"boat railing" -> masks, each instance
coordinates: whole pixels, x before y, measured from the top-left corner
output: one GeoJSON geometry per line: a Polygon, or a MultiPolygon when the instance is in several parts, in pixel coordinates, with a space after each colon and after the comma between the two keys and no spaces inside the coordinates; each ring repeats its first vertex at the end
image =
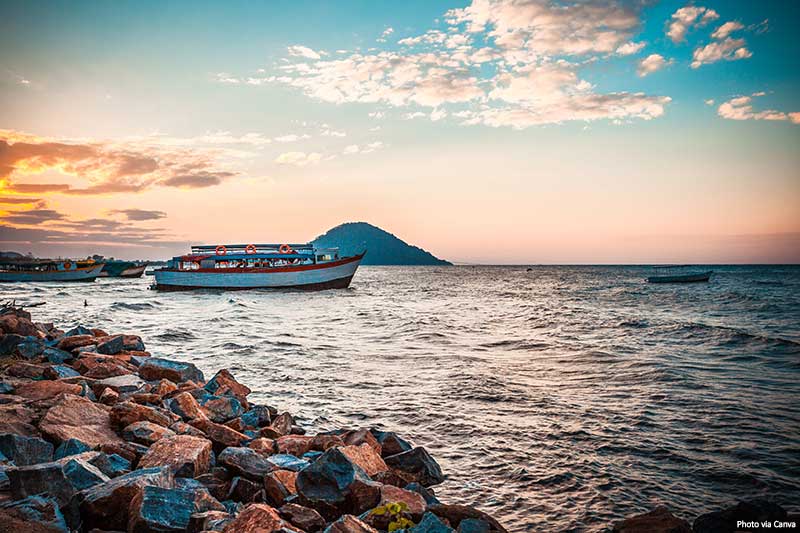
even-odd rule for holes
{"type": "Polygon", "coordinates": [[[196,245],[191,247],[192,254],[200,254],[214,252],[220,247],[224,247],[227,253],[245,253],[251,247],[255,247],[257,251],[261,252],[274,251],[278,251],[283,246],[288,246],[295,251],[313,251],[314,247],[312,244],[271,243],[267,244],[250,243],[248,244],[233,244],[211,245],[196,245]]]}

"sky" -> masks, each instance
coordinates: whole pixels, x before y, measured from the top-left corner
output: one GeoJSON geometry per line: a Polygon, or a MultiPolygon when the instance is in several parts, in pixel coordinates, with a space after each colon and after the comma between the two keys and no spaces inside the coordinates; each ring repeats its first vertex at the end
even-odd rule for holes
{"type": "Polygon", "coordinates": [[[453,262],[501,264],[561,263],[800,263],[800,39],[795,38],[800,2],[699,1],[695,2],[528,0],[419,1],[109,2],[2,0],[0,10],[0,249],[53,257],[101,254],[123,258],[159,259],[186,252],[189,245],[234,242],[305,242],[346,221],[367,221],[453,262]]]}

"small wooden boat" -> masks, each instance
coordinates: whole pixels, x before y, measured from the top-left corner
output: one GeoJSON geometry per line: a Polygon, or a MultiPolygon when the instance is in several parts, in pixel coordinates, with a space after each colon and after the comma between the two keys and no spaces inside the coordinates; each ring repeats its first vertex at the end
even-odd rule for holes
{"type": "Polygon", "coordinates": [[[0,263],[0,282],[56,282],[79,281],[94,281],[100,274],[105,264],[91,261],[25,259],[21,260],[13,260],[0,263]]]}
{"type": "Polygon", "coordinates": [[[713,271],[704,271],[706,272],[682,273],[672,273],[661,275],[651,276],[646,279],[650,283],[687,283],[708,282],[713,271]]]}
{"type": "Polygon", "coordinates": [[[146,263],[141,264],[129,261],[112,260],[104,262],[106,263],[99,277],[110,277],[133,278],[137,278],[142,276],[148,264],[146,263]]]}
{"type": "Polygon", "coordinates": [[[339,257],[338,248],[317,248],[309,244],[250,244],[242,245],[193,246],[190,254],[172,258],[165,267],[152,271],[155,278],[154,288],[160,290],[217,289],[257,289],[261,288],[318,290],[348,287],[365,253],[347,257],[339,257]]]}

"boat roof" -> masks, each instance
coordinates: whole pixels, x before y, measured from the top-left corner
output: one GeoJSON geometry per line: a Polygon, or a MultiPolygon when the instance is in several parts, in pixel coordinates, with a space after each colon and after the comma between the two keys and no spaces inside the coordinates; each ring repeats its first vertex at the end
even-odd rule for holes
{"type": "Polygon", "coordinates": [[[220,246],[224,246],[229,253],[241,250],[243,252],[249,246],[254,246],[257,250],[262,249],[272,249],[277,250],[282,246],[287,245],[292,249],[296,251],[301,250],[313,250],[314,246],[308,243],[302,244],[281,243],[275,244],[276,243],[264,244],[251,243],[249,244],[230,244],[208,245],[194,245],[191,247],[192,253],[213,252],[220,246]]]}

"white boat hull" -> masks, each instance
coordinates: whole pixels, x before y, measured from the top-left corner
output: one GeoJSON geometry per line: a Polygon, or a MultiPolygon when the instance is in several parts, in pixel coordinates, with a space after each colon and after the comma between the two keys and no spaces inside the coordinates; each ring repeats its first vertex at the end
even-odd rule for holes
{"type": "Polygon", "coordinates": [[[46,271],[37,272],[13,271],[0,272],[0,282],[57,282],[80,281],[92,281],[99,276],[104,264],[99,264],[95,266],[70,270],[46,271]]]}
{"type": "Polygon", "coordinates": [[[330,263],[313,265],[259,269],[237,269],[233,268],[196,270],[157,269],[153,273],[156,282],[155,288],[161,290],[215,289],[256,289],[260,288],[321,290],[335,288],[347,288],[359,265],[363,254],[330,263]]]}

